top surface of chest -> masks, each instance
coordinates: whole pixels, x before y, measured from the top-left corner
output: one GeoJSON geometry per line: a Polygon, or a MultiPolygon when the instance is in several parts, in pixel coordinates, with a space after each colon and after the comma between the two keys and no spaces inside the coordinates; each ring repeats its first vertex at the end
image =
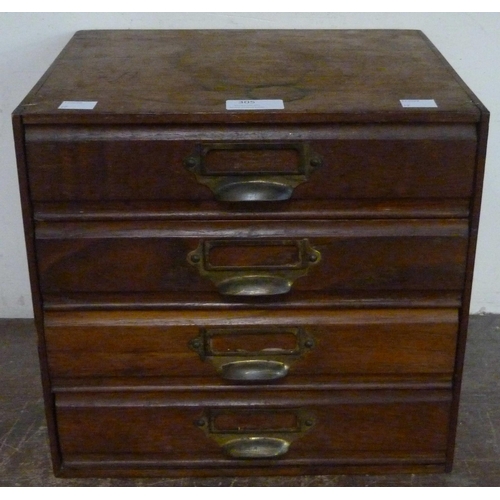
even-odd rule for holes
{"type": "Polygon", "coordinates": [[[78,31],[41,81],[24,101],[19,111],[27,123],[116,123],[138,120],[154,123],[315,123],[351,121],[439,121],[476,122],[479,118],[478,105],[456,77],[450,67],[421,32],[410,30],[151,30],[78,31]],[[284,110],[226,110],[226,100],[278,99],[284,102],[284,110]],[[58,109],[62,101],[85,101],[98,102],[93,109],[58,109]],[[400,100],[434,100],[437,107],[404,107],[400,100]]]}

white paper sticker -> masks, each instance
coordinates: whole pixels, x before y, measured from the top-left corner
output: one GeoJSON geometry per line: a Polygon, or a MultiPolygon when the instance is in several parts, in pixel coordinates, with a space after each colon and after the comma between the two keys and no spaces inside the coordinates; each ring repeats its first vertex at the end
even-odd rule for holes
{"type": "Polygon", "coordinates": [[[226,100],[226,110],[269,110],[284,109],[284,104],[283,100],[279,99],[260,99],[256,100],[226,100]]]}
{"type": "Polygon", "coordinates": [[[58,108],[59,109],[63,109],[84,110],[90,110],[94,109],[97,104],[98,101],[63,101],[58,108]]]}
{"type": "Polygon", "coordinates": [[[403,108],[438,108],[437,104],[434,99],[401,99],[400,102],[403,108]]]}

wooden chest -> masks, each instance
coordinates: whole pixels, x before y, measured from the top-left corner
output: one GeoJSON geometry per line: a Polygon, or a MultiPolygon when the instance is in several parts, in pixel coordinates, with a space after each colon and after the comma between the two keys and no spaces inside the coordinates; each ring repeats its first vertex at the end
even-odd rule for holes
{"type": "Polygon", "coordinates": [[[60,476],[243,475],[450,471],[452,464],[489,114],[420,31],[391,30],[315,31],[213,31],[79,31],[13,116],[32,287],[54,470],[60,476]]]}

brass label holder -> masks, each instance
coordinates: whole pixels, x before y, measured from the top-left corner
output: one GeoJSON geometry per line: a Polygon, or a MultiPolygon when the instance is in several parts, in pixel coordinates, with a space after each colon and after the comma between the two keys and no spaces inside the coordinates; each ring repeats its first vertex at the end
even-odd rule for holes
{"type": "Polygon", "coordinates": [[[322,163],[321,158],[312,153],[307,143],[210,143],[198,145],[194,153],[184,160],[184,165],[190,172],[194,174],[198,182],[209,187],[219,201],[243,202],[260,201],[280,201],[290,199],[296,186],[307,181],[314,169],[320,167],[322,163]],[[205,166],[205,157],[212,151],[273,151],[296,150],[299,160],[297,166],[291,165],[286,172],[273,172],[268,165],[263,166],[261,170],[244,172],[210,173],[205,166]]]}
{"type": "Polygon", "coordinates": [[[195,425],[202,429],[209,438],[215,440],[229,457],[239,459],[267,459],[280,457],[288,452],[291,444],[306,435],[316,424],[316,418],[312,411],[300,408],[298,409],[236,410],[206,410],[201,418],[195,421],[195,425]],[[290,428],[258,429],[243,429],[221,430],[217,428],[216,421],[217,417],[224,414],[238,414],[242,415],[246,412],[249,415],[257,412],[263,414],[268,413],[270,418],[280,413],[292,415],[295,419],[295,425],[290,428]]]}
{"type": "Polygon", "coordinates": [[[214,283],[220,293],[224,295],[255,296],[268,296],[288,293],[297,279],[308,274],[309,268],[319,263],[321,259],[321,253],[312,247],[307,239],[299,240],[240,240],[229,241],[235,246],[263,246],[270,245],[297,246],[298,260],[294,263],[285,265],[223,266],[214,266],[210,264],[209,256],[210,250],[214,245],[225,243],[221,240],[217,241],[202,240],[196,249],[188,254],[187,259],[189,263],[197,268],[200,275],[208,278],[214,283]]]}
{"type": "Polygon", "coordinates": [[[201,360],[211,362],[221,378],[234,382],[251,383],[278,380],[286,377],[292,364],[301,359],[315,346],[314,340],[303,327],[259,327],[247,328],[235,327],[220,329],[201,329],[199,335],[189,341],[189,347],[199,354],[201,360]],[[295,337],[295,346],[289,349],[277,347],[269,348],[257,351],[248,350],[241,348],[219,352],[212,347],[214,336],[229,336],[233,338],[239,335],[250,335],[267,336],[272,339],[272,335],[286,334],[295,337]]]}

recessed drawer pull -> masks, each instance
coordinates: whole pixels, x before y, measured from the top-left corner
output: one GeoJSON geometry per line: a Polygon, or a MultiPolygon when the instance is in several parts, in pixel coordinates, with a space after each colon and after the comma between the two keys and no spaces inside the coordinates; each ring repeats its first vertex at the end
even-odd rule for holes
{"type": "Polygon", "coordinates": [[[242,360],[224,364],[219,369],[220,374],[223,379],[234,381],[270,381],[284,378],[288,373],[289,367],[286,363],[270,360],[242,360]]]}
{"type": "Polygon", "coordinates": [[[278,276],[256,275],[249,274],[239,276],[231,277],[218,283],[218,289],[221,294],[226,295],[258,296],[273,295],[278,295],[288,293],[293,285],[293,281],[285,277],[278,276]]]}
{"type": "Polygon", "coordinates": [[[242,438],[239,438],[229,441],[222,446],[226,454],[234,458],[246,458],[250,459],[263,458],[271,458],[283,455],[289,450],[290,442],[284,439],[269,437],[246,437],[242,438]]]}
{"type": "Polygon", "coordinates": [[[288,293],[297,278],[307,275],[310,267],[317,264],[321,258],[320,252],[312,247],[307,239],[297,240],[264,241],[260,240],[223,240],[201,241],[197,249],[189,253],[187,257],[188,262],[196,267],[201,275],[205,276],[215,284],[219,292],[224,295],[241,296],[270,296],[288,293]]]}
{"type": "Polygon", "coordinates": [[[323,164],[321,158],[311,153],[308,144],[266,143],[238,143],[216,144],[199,144],[195,152],[184,160],[185,167],[196,176],[198,182],[209,187],[219,201],[241,202],[264,201],[280,201],[290,199],[296,186],[307,181],[312,171],[323,164]]]}
{"type": "Polygon", "coordinates": [[[217,199],[221,201],[280,201],[290,199],[293,192],[294,184],[290,179],[279,179],[253,178],[245,180],[237,179],[231,177],[227,177],[221,179],[213,189],[217,199]]]}

